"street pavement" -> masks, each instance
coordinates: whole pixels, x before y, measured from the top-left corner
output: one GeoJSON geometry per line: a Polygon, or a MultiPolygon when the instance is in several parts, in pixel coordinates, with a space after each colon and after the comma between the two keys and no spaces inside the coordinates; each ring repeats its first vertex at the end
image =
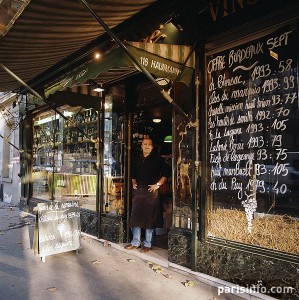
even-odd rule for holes
{"type": "Polygon", "coordinates": [[[77,252],[73,251],[47,256],[44,262],[33,252],[34,216],[21,211],[16,207],[4,202],[0,202],[0,300],[70,300],[119,300],[153,300],[213,300],[262,299],[258,297],[245,294],[236,295],[225,293],[218,295],[218,289],[216,285],[208,284],[209,280],[199,276],[183,268],[179,269],[169,265],[163,266],[164,259],[159,259],[158,255],[159,251],[152,251],[144,254],[137,250],[124,250],[122,245],[112,244],[106,241],[99,240],[83,234],[81,240],[81,247],[77,252]]]}

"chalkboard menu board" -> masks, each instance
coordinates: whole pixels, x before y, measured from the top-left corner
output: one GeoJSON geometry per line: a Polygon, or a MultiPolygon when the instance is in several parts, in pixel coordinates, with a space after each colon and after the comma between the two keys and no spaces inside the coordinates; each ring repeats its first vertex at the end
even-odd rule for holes
{"type": "Polygon", "coordinates": [[[45,256],[79,249],[80,245],[81,228],[80,221],[80,214],[79,201],[66,201],[60,202],[52,201],[54,202],[40,203],[37,204],[38,243],[38,252],[41,257],[45,256]]]}
{"type": "Polygon", "coordinates": [[[210,173],[210,179],[209,186],[212,196],[214,207],[243,209],[251,214],[256,211],[266,213],[288,214],[299,217],[299,128],[298,99],[298,30],[286,27],[259,39],[207,56],[206,64],[207,76],[207,117],[208,161],[210,173]]]}

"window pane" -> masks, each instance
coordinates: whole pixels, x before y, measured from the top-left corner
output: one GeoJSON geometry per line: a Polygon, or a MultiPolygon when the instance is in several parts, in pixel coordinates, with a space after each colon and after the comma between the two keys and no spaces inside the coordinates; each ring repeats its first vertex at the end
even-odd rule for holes
{"type": "Polygon", "coordinates": [[[48,112],[36,116],[34,123],[34,150],[33,195],[43,199],[54,199],[52,200],[79,198],[81,207],[96,210],[96,170],[97,148],[98,128],[97,124],[98,112],[92,109],[83,109],[79,107],[73,107],[65,106],[58,109],[64,114],[65,118],[56,113],[48,112]]]}
{"type": "Polygon", "coordinates": [[[104,212],[110,215],[114,215],[123,216],[124,212],[124,140],[124,126],[123,107],[116,108],[110,96],[107,96],[105,100],[105,114],[104,137],[104,173],[105,177],[104,182],[105,189],[104,198],[104,212]]]}
{"type": "Polygon", "coordinates": [[[287,252],[298,253],[298,242],[297,231],[299,212],[299,171],[298,167],[299,153],[298,130],[299,126],[298,99],[298,77],[296,44],[298,44],[296,37],[297,32],[288,27],[264,37],[212,55],[207,58],[208,95],[207,124],[209,180],[208,186],[212,205],[209,215],[208,235],[244,242],[287,252]],[[288,41],[279,47],[271,48],[271,42],[280,37],[287,37],[288,41]],[[282,232],[288,232],[287,236],[282,232]]]}

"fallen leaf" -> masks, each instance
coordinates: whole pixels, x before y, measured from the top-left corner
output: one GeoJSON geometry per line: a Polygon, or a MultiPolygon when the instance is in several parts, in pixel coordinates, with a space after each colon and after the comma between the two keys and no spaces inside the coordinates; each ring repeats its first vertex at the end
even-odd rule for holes
{"type": "Polygon", "coordinates": [[[57,288],[56,290],[56,287],[51,287],[46,289],[48,290],[46,291],[55,292],[56,292],[57,288]]]}
{"type": "Polygon", "coordinates": [[[98,260],[95,260],[90,262],[93,264],[100,264],[102,262],[98,260]]]}
{"type": "Polygon", "coordinates": [[[196,284],[194,282],[190,280],[186,280],[186,282],[183,282],[183,285],[186,287],[192,287],[196,284]]]}
{"type": "Polygon", "coordinates": [[[151,269],[157,272],[157,273],[161,272],[160,273],[164,270],[161,266],[154,264],[151,266],[151,269]]]}
{"type": "Polygon", "coordinates": [[[169,274],[163,274],[166,278],[171,279],[173,279],[173,276],[169,274]]]}
{"type": "Polygon", "coordinates": [[[135,263],[135,260],[133,259],[127,259],[127,261],[131,263],[135,263]]]}
{"type": "Polygon", "coordinates": [[[91,243],[91,239],[89,237],[83,236],[82,235],[82,239],[89,243],[91,243]]]}

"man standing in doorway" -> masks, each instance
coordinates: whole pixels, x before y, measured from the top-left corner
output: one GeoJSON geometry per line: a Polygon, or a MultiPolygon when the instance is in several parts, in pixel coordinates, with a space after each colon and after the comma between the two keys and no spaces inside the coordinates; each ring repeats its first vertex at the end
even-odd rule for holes
{"type": "Polygon", "coordinates": [[[130,225],[133,237],[131,243],[124,248],[130,250],[139,248],[141,245],[141,228],[145,228],[145,238],[140,252],[147,252],[151,249],[153,232],[156,227],[158,227],[160,214],[160,210],[159,187],[166,181],[167,171],[166,164],[163,158],[157,153],[153,152],[153,141],[149,138],[144,138],[141,145],[142,152],[136,158],[133,163],[132,170],[132,183],[134,191],[134,195],[132,203],[132,208],[130,221],[130,225]]]}

